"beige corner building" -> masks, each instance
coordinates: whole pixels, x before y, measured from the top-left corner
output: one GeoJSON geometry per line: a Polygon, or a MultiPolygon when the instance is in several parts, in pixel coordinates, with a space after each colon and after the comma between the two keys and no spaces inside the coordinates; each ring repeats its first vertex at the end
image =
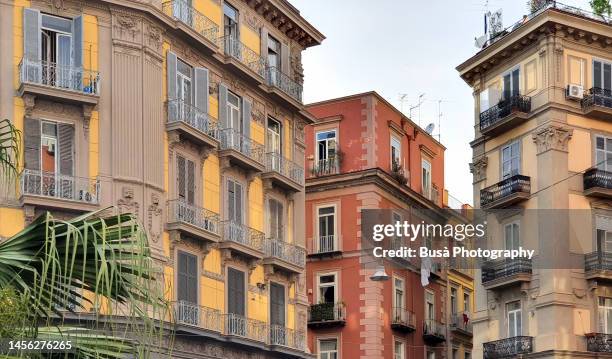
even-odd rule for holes
{"type": "MultiPolygon", "coordinates": [[[[153,256],[163,268],[167,298],[173,305],[175,339],[172,358],[310,358],[306,345],[307,310],[304,225],[304,127],[313,121],[302,105],[302,51],[323,41],[324,37],[286,0],[149,0],[127,1],[29,0],[1,1],[0,6],[0,118],[10,118],[23,135],[20,187],[0,200],[0,239],[13,235],[45,210],[60,219],[113,206],[120,211],[135,213],[147,231],[153,256]]],[[[169,349],[169,343],[161,343],[163,349],[169,349]]]]}
{"type": "Polygon", "coordinates": [[[512,357],[545,358],[599,358],[612,356],[612,286],[610,272],[612,268],[611,221],[608,212],[612,190],[612,77],[612,26],[609,19],[550,2],[542,8],[494,36],[473,56],[457,67],[460,75],[474,90],[475,137],[472,142],[473,158],[470,168],[473,175],[475,207],[485,209],[514,209],[488,217],[489,239],[496,248],[532,247],[537,251],[533,260],[487,262],[475,278],[474,357],[487,359],[512,357]],[[537,220],[536,212],[555,208],[556,221],[537,220]],[[568,258],[567,263],[554,263],[559,258],[568,258]]]}

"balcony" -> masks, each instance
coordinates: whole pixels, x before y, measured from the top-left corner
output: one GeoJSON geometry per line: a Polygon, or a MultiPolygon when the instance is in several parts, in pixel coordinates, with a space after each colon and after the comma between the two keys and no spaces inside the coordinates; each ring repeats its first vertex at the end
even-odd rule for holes
{"type": "Polygon", "coordinates": [[[433,319],[425,319],[424,325],[423,338],[426,344],[434,346],[445,341],[446,335],[446,330],[445,326],[441,323],[433,319]]]}
{"type": "Polygon", "coordinates": [[[232,221],[225,221],[221,222],[222,234],[222,241],[219,247],[229,249],[243,256],[255,259],[263,259],[263,247],[264,233],[251,228],[245,225],[232,221]]]}
{"type": "Polygon", "coordinates": [[[517,357],[520,355],[528,354],[533,352],[533,337],[525,336],[518,336],[509,338],[485,343],[483,343],[483,355],[484,359],[496,359],[517,357]]]}
{"type": "Polygon", "coordinates": [[[264,82],[264,80],[266,73],[266,60],[256,52],[238,40],[231,36],[223,36],[218,39],[218,43],[224,54],[224,63],[241,73],[247,79],[259,84],[264,82]]]}
{"type": "Polygon", "coordinates": [[[291,192],[299,192],[303,190],[304,186],[304,168],[283,157],[281,154],[273,152],[268,152],[265,156],[266,167],[265,172],[261,175],[262,179],[267,179],[277,186],[291,192]]]}
{"type": "Polygon", "coordinates": [[[287,74],[284,73],[279,69],[275,67],[268,67],[266,70],[266,80],[269,87],[269,91],[280,99],[290,104],[299,109],[302,105],[302,100],[303,86],[293,79],[287,74]]]}
{"type": "Polygon", "coordinates": [[[228,128],[219,131],[220,146],[219,157],[223,159],[226,158],[231,163],[249,171],[261,173],[265,171],[264,158],[264,149],[262,145],[245,136],[238,130],[228,128]]]}
{"type": "Polygon", "coordinates": [[[481,189],[480,196],[481,196],[480,203],[482,209],[488,209],[503,208],[527,199],[529,198],[531,192],[530,177],[516,174],[482,190],[481,189]]]}
{"type": "Polygon", "coordinates": [[[391,314],[391,328],[398,331],[403,332],[411,332],[415,331],[416,327],[416,321],[415,314],[412,312],[399,307],[393,307],[391,314]]]}
{"type": "Polygon", "coordinates": [[[220,321],[221,317],[220,313],[218,310],[206,307],[183,301],[173,302],[175,321],[178,324],[196,327],[207,330],[217,332],[221,331],[220,321]]]}
{"type": "Polygon", "coordinates": [[[93,107],[98,104],[100,93],[100,76],[98,72],[68,65],[62,65],[52,62],[33,60],[23,58],[19,65],[20,86],[18,91],[19,96],[30,95],[73,104],[89,106],[93,107]]]}
{"type": "Polygon", "coordinates": [[[612,353],[612,334],[598,333],[585,333],[587,344],[587,351],[591,352],[606,353],[612,353]]]}
{"type": "Polygon", "coordinates": [[[298,274],[303,272],[305,265],[305,250],[302,248],[282,240],[272,239],[265,239],[263,243],[264,260],[264,264],[268,264],[274,267],[289,273],[296,273],[298,274]]]}
{"type": "Polygon", "coordinates": [[[248,318],[233,313],[221,314],[223,327],[222,334],[229,336],[233,336],[267,344],[268,336],[268,325],[264,322],[248,318]]]}
{"type": "Polygon", "coordinates": [[[450,329],[454,334],[459,334],[471,337],[473,334],[473,328],[472,324],[471,319],[467,313],[455,313],[451,314],[451,318],[450,329]]]}
{"type": "Polygon", "coordinates": [[[301,331],[296,331],[292,329],[277,325],[270,325],[270,332],[269,345],[275,347],[284,347],[300,351],[305,351],[306,337],[305,333],[301,331]]]}
{"type": "Polygon", "coordinates": [[[100,184],[98,178],[86,178],[62,175],[54,173],[31,170],[25,169],[20,176],[20,180],[21,202],[24,204],[49,208],[66,209],[76,211],[91,211],[97,209],[99,202],[100,184]]]}
{"type": "Polygon", "coordinates": [[[165,1],[162,5],[162,11],[167,15],[173,18],[176,22],[176,27],[189,37],[199,39],[205,44],[207,49],[212,52],[217,51],[217,42],[219,30],[216,23],[192,7],[190,3],[184,0],[171,0],[165,1]]]}
{"type": "Polygon", "coordinates": [[[531,98],[527,96],[515,95],[506,100],[502,100],[496,105],[481,113],[480,116],[480,130],[483,135],[496,135],[510,128],[515,127],[527,119],[529,114],[531,111],[531,98]]]}
{"type": "Polygon", "coordinates": [[[216,148],[218,145],[218,124],[216,119],[210,115],[205,113],[196,107],[181,100],[180,99],[171,100],[166,103],[168,120],[166,126],[167,131],[177,131],[181,137],[186,138],[196,145],[203,146],[210,148],[216,148]]]}
{"type": "Polygon", "coordinates": [[[322,303],[318,304],[314,304],[309,307],[308,314],[308,327],[313,329],[320,328],[326,328],[342,326],[346,325],[346,306],[342,303],[322,303]]]}
{"type": "Polygon", "coordinates": [[[336,157],[327,159],[321,160],[316,161],[311,171],[312,176],[315,177],[337,174],[340,172],[340,166],[339,159],[336,157]]]}
{"type": "Polygon", "coordinates": [[[602,251],[585,254],[585,275],[586,279],[597,279],[612,280],[612,252],[602,251]]]}
{"type": "Polygon", "coordinates": [[[600,88],[590,88],[585,95],[581,102],[582,108],[586,116],[592,116],[604,120],[612,121],[612,91],[600,88]]]}
{"type": "Polygon", "coordinates": [[[482,284],[487,290],[498,288],[502,288],[508,286],[530,282],[532,273],[532,260],[524,258],[520,258],[518,259],[504,259],[493,261],[485,262],[482,267],[482,284]]]}
{"type": "Polygon", "coordinates": [[[610,172],[596,168],[591,168],[584,173],[583,178],[584,195],[587,196],[599,197],[608,198],[612,198],[612,172],[610,172]]]}
{"type": "Polygon", "coordinates": [[[168,202],[168,217],[167,230],[171,231],[175,230],[188,236],[197,238],[203,240],[214,242],[218,242],[220,238],[219,225],[219,215],[209,210],[188,204],[182,200],[173,200],[168,202]]]}
{"type": "Polygon", "coordinates": [[[329,235],[325,236],[320,236],[314,240],[312,251],[308,255],[308,257],[315,258],[327,257],[331,257],[341,255],[342,252],[339,245],[339,238],[334,235],[329,235]]]}

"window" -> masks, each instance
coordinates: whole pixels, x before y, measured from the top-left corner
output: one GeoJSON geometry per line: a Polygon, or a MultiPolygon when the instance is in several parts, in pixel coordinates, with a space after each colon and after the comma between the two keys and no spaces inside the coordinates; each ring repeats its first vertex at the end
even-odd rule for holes
{"type": "Polygon", "coordinates": [[[457,297],[458,293],[457,292],[457,288],[451,287],[450,294],[450,304],[451,314],[454,315],[456,314],[458,310],[457,305],[457,297]]]}
{"type": "Polygon", "coordinates": [[[458,353],[458,349],[454,348],[452,350],[452,359],[459,359],[458,353]]]}
{"type": "Polygon", "coordinates": [[[532,60],[525,65],[525,73],[524,77],[525,83],[525,92],[526,94],[531,92],[532,91],[536,90],[537,86],[537,73],[536,60],[532,60]]]}
{"type": "Polygon", "coordinates": [[[598,60],[593,60],[593,87],[599,89],[607,90],[608,91],[612,91],[612,63],[606,61],[598,60]]]}
{"type": "Polygon", "coordinates": [[[334,273],[330,274],[323,274],[318,276],[318,303],[337,303],[337,297],[336,274],[334,273]]]}
{"type": "Polygon", "coordinates": [[[612,171],[612,138],[601,136],[596,136],[596,151],[595,155],[596,167],[601,170],[612,171]]]}
{"type": "Polygon", "coordinates": [[[337,339],[319,339],[318,343],[319,345],[319,359],[338,359],[338,344],[337,339]]]}
{"type": "Polygon", "coordinates": [[[243,209],[243,189],[241,184],[233,180],[228,179],[227,184],[227,206],[228,210],[227,219],[236,223],[237,224],[243,224],[243,215],[242,217],[243,209]]]}
{"type": "MultiPolygon", "coordinates": [[[[188,115],[190,110],[188,106],[193,103],[192,98],[193,93],[192,86],[193,71],[192,67],[187,64],[179,59],[177,59],[177,85],[176,89],[177,93],[176,96],[179,101],[180,113],[184,115],[188,115]]],[[[183,118],[188,118],[186,117],[180,117],[183,118]]]]}
{"type": "Polygon", "coordinates": [[[422,193],[426,198],[431,199],[431,170],[432,172],[431,163],[427,160],[423,159],[422,162],[422,193]]]}
{"type": "Polygon", "coordinates": [[[521,305],[520,301],[517,301],[506,304],[507,311],[508,331],[508,337],[512,337],[521,336],[522,330],[522,322],[521,305]]]}
{"type": "Polygon", "coordinates": [[[435,359],[436,355],[435,357],[435,352],[431,351],[428,350],[427,353],[427,359],[435,359]]]}
{"type": "Polygon", "coordinates": [[[279,84],[279,80],[280,80],[278,72],[281,68],[281,47],[280,42],[271,36],[268,36],[267,45],[268,43],[268,54],[267,58],[268,62],[268,66],[273,70],[269,72],[270,80],[272,84],[279,84]]]}
{"type": "MultiPolygon", "coordinates": [[[[392,238],[393,244],[393,249],[400,249],[403,245],[404,247],[404,237],[402,236],[395,236],[392,238]]],[[[398,223],[402,223],[402,217],[400,213],[393,211],[392,214],[392,220],[391,225],[395,225],[398,223]]]]}
{"type": "Polygon", "coordinates": [[[324,207],[320,207],[317,209],[318,221],[318,249],[320,253],[331,252],[336,251],[336,240],[335,236],[336,232],[336,223],[335,206],[326,206],[324,207]]]}
{"type": "Polygon", "coordinates": [[[198,261],[197,256],[182,251],[178,251],[178,257],[177,261],[178,269],[178,288],[177,299],[188,303],[197,304],[198,302],[198,267],[197,263],[198,261]]]}
{"type": "Polygon", "coordinates": [[[187,159],[181,155],[177,155],[177,188],[178,198],[185,203],[193,205],[195,201],[195,163],[192,161],[187,159]]]}
{"type": "Polygon", "coordinates": [[[519,223],[512,223],[504,225],[505,250],[515,250],[519,249],[520,243],[520,228],[519,223]]]}
{"type": "Polygon", "coordinates": [[[405,353],[404,342],[403,342],[399,340],[395,340],[394,343],[394,359],[404,359],[405,357],[405,353]]]}
{"type": "MultiPolygon", "coordinates": [[[[227,274],[227,285],[228,289],[227,293],[228,299],[228,306],[227,311],[228,313],[243,317],[245,316],[245,304],[246,300],[245,291],[245,272],[229,267],[227,274]]],[[[244,325],[244,321],[235,321],[240,322],[244,325]]]]}
{"type": "MultiPolygon", "coordinates": [[[[425,313],[425,320],[427,321],[435,319],[435,301],[433,292],[428,291],[426,292],[425,313]]],[[[428,324],[429,326],[429,323],[425,323],[428,324]]]]}
{"type": "Polygon", "coordinates": [[[514,96],[520,95],[519,94],[520,68],[517,68],[510,71],[503,76],[503,100],[507,100],[514,96]]]}
{"type": "Polygon", "coordinates": [[[464,355],[464,359],[471,359],[472,357],[471,358],[471,353],[469,352],[465,352],[464,355]]]}
{"type": "Polygon", "coordinates": [[[603,255],[606,253],[612,253],[612,218],[600,215],[596,217],[596,250],[603,255]]]}
{"type": "Polygon", "coordinates": [[[238,24],[239,14],[237,9],[225,2],[223,5],[224,19],[224,35],[228,36],[232,39],[237,40],[239,39],[239,29],[238,24]]]}
{"type": "Polygon", "coordinates": [[[612,298],[606,297],[598,297],[598,333],[612,334],[612,298]]]}
{"type": "MultiPolygon", "coordinates": [[[[285,287],[282,285],[277,283],[271,282],[270,285],[270,324],[279,326],[285,328],[285,287]]],[[[278,345],[278,340],[284,340],[284,337],[285,336],[278,336],[283,338],[273,338],[278,345]]]]}
{"type": "Polygon", "coordinates": [[[464,312],[471,312],[471,296],[470,292],[465,289],[464,288],[463,299],[463,304],[464,312]]]}
{"type": "Polygon", "coordinates": [[[394,288],[393,307],[403,309],[405,306],[405,295],[404,297],[405,289],[404,281],[402,278],[394,277],[394,288]]]}
{"type": "Polygon", "coordinates": [[[401,159],[401,143],[399,139],[393,136],[391,138],[391,166],[392,170],[394,170],[399,166],[402,164],[401,159]]]}
{"type": "Polygon", "coordinates": [[[585,75],[585,59],[575,57],[568,55],[569,70],[569,83],[575,85],[586,86],[584,79],[585,75]]]}
{"type": "Polygon", "coordinates": [[[324,131],[316,133],[317,149],[317,159],[319,162],[334,159],[336,154],[336,133],[335,129],[330,131],[324,131]]]}
{"type": "Polygon", "coordinates": [[[43,83],[63,87],[71,87],[71,75],[70,68],[72,65],[72,21],[51,15],[41,14],[41,58],[43,62],[43,83]]]}
{"type": "Polygon", "coordinates": [[[241,98],[235,94],[228,91],[227,96],[227,112],[228,120],[227,122],[230,128],[234,129],[235,131],[242,132],[242,128],[241,103],[241,98]]]}
{"type": "Polygon", "coordinates": [[[480,92],[480,111],[481,113],[487,110],[491,107],[497,105],[499,101],[499,91],[497,83],[490,86],[484,90],[480,92]]]}
{"type": "Polygon", "coordinates": [[[519,143],[520,142],[516,141],[503,147],[501,151],[502,159],[501,166],[502,164],[502,177],[503,179],[511,177],[520,173],[520,148],[519,143]]]}
{"type": "Polygon", "coordinates": [[[280,241],[284,241],[284,236],[283,205],[280,201],[270,198],[268,201],[269,210],[269,214],[270,222],[269,220],[270,234],[270,238],[280,241]]]}

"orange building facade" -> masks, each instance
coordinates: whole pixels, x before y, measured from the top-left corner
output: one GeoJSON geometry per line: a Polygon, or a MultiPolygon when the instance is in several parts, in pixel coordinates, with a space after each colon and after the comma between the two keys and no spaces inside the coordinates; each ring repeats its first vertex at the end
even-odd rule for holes
{"type": "Polygon", "coordinates": [[[444,147],[374,91],[308,105],[308,109],[318,120],[306,129],[306,199],[307,293],[311,305],[308,318],[308,344],[312,353],[323,359],[348,358],[448,358],[452,347],[448,326],[446,274],[439,270],[432,271],[429,285],[422,287],[419,268],[385,265],[389,281],[373,281],[369,278],[373,273],[361,251],[361,209],[397,209],[424,208],[442,212],[444,192],[444,147]]]}

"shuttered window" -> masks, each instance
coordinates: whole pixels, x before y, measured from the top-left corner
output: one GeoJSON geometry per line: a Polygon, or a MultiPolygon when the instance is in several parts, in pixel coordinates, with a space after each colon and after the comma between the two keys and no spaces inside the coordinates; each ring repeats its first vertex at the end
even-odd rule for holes
{"type": "Polygon", "coordinates": [[[270,324],[274,325],[285,326],[285,288],[283,285],[276,283],[271,283],[270,288],[270,324]]]}
{"type": "Polygon", "coordinates": [[[228,297],[228,313],[244,316],[245,314],[245,273],[236,269],[232,268],[228,268],[228,289],[227,293],[228,297]]]}
{"type": "Polygon", "coordinates": [[[178,254],[178,290],[177,297],[179,301],[185,301],[191,303],[197,304],[198,279],[197,268],[197,256],[185,252],[179,251],[178,254]]]}
{"type": "Polygon", "coordinates": [[[283,205],[280,201],[273,199],[269,199],[268,202],[269,207],[270,225],[270,238],[278,240],[284,240],[284,233],[283,210],[283,205]]]}
{"type": "Polygon", "coordinates": [[[593,63],[593,87],[596,88],[603,89],[608,91],[612,91],[612,63],[603,61],[595,60],[593,63]]]}
{"type": "Polygon", "coordinates": [[[37,119],[26,118],[24,126],[25,169],[36,171],[41,171],[69,176],[74,176],[75,151],[74,146],[75,129],[72,125],[47,121],[41,121],[37,119]]]}
{"type": "Polygon", "coordinates": [[[232,180],[227,180],[227,195],[228,217],[229,220],[242,224],[243,217],[242,214],[243,202],[242,204],[243,192],[242,185],[237,182],[232,180]]]}
{"type": "Polygon", "coordinates": [[[179,199],[184,201],[189,204],[194,204],[195,198],[195,163],[192,161],[187,159],[180,155],[177,155],[177,190],[179,199]]]}

